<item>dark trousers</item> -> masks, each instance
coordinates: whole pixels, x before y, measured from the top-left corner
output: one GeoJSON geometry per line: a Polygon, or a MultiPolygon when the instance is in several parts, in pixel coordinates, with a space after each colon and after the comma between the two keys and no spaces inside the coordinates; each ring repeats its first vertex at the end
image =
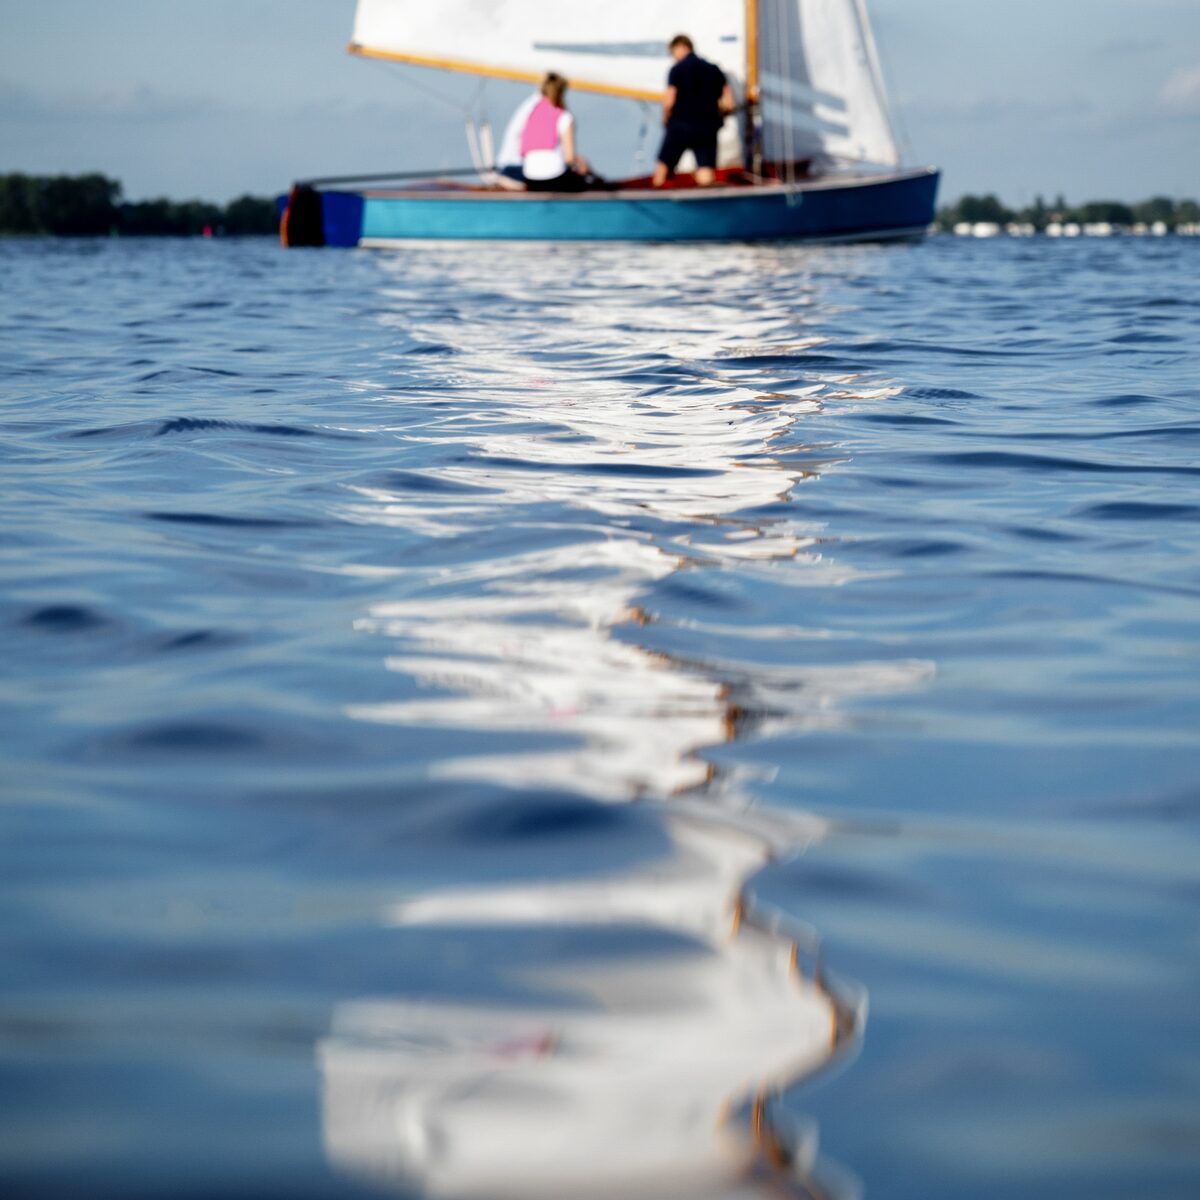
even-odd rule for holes
{"type": "Polygon", "coordinates": [[[587,190],[589,184],[585,177],[569,167],[563,174],[555,178],[547,180],[527,180],[527,190],[537,192],[557,192],[572,193],[587,190]]]}

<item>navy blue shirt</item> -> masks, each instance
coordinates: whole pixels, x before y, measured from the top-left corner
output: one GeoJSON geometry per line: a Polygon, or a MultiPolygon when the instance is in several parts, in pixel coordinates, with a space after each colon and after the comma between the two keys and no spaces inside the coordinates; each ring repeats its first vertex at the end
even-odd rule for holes
{"type": "Polygon", "coordinates": [[[668,77],[668,84],[676,89],[677,96],[669,121],[670,125],[681,124],[692,128],[715,129],[723,125],[724,117],[720,110],[720,100],[727,82],[724,72],[716,65],[691,53],[672,67],[668,77]]]}

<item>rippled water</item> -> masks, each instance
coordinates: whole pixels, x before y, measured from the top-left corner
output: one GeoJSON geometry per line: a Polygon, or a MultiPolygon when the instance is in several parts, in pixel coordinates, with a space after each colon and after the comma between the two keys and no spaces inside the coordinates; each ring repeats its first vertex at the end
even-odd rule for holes
{"type": "Polygon", "coordinates": [[[269,243],[0,243],[2,730],[0,1178],[10,1196],[340,1197],[384,1191],[445,1196],[768,1196],[787,1178],[799,1193],[884,1197],[1187,1197],[1200,1191],[1197,901],[1200,897],[1200,247],[1174,241],[974,242],[941,238],[919,247],[416,248],[401,254],[282,252],[269,243]],[[808,1079],[837,1042],[839,1070],[808,1079]]]}

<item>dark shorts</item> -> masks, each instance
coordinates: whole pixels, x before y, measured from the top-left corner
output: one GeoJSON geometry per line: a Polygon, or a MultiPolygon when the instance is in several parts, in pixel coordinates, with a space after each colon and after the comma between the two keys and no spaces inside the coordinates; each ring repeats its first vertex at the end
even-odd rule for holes
{"type": "Polygon", "coordinates": [[[525,178],[523,168],[519,165],[511,165],[499,168],[499,174],[517,182],[525,183],[525,178]]]}
{"type": "Polygon", "coordinates": [[[684,152],[690,149],[695,155],[698,167],[715,169],[717,160],[717,129],[711,127],[703,128],[675,122],[667,126],[658,158],[670,171],[674,172],[684,152]]]}
{"type": "Polygon", "coordinates": [[[580,192],[586,190],[589,186],[586,178],[569,167],[563,174],[553,179],[545,180],[527,180],[527,189],[532,192],[580,192]]]}

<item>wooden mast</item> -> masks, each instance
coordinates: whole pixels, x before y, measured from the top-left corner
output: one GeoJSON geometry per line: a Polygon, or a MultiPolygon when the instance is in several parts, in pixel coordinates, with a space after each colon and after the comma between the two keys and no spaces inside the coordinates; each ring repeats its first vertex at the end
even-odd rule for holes
{"type": "Polygon", "coordinates": [[[746,30],[745,113],[745,147],[744,160],[754,175],[760,175],[762,166],[761,140],[759,61],[759,0],[746,0],[745,26],[746,30]]]}
{"type": "Polygon", "coordinates": [[[759,23],[758,0],[746,0],[746,98],[748,103],[757,105],[759,98],[759,23]]]}

